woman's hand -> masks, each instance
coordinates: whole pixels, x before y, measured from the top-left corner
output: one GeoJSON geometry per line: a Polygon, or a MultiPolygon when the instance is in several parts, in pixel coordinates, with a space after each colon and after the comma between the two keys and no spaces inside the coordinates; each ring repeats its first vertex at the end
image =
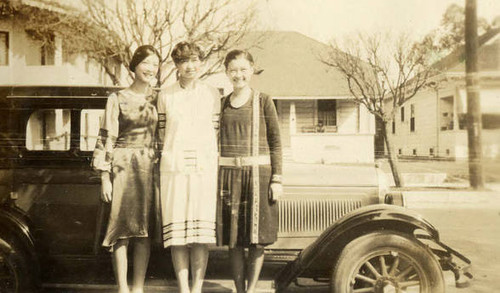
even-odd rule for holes
{"type": "Polygon", "coordinates": [[[113,190],[112,183],[110,177],[110,173],[108,172],[102,172],[101,175],[101,200],[106,203],[110,203],[112,199],[112,188],[113,190]]]}
{"type": "Polygon", "coordinates": [[[276,183],[274,182],[270,184],[269,191],[269,198],[271,202],[276,202],[283,194],[283,188],[281,183],[276,183]]]}

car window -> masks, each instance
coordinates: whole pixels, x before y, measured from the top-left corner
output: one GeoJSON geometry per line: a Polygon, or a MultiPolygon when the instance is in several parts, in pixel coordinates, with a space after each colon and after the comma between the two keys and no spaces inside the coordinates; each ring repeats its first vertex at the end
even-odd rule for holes
{"type": "Polygon", "coordinates": [[[71,113],[69,109],[41,109],[32,113],[28,121],[26,132],[26,147],[28,150],[47,151],[62,151],[69,150],[70,146],[71,113]]]}
{"type": "Polygon", "coordinates": [[[83,151],[93,151],[95,147],[96,141],[101,123],[102,118],[104,114],[104,110],[100,109],[86,109],[81,111],[81,123],[80,127],[81,131],[80,136],[80,149],[83,151]]]}

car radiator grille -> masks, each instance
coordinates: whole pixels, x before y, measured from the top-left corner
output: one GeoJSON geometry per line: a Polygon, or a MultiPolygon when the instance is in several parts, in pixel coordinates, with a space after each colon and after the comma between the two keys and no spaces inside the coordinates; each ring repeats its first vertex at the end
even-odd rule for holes
{"type": "Polygon", "coordinates": [[[286,199],[282,198],[279,203],[279,232],[280,236],[305,236],[318,235],[340,218],[346,214],[362,206],[362,201],[357,199],[344,199],[340,200],[324,199],[286,199]]]}

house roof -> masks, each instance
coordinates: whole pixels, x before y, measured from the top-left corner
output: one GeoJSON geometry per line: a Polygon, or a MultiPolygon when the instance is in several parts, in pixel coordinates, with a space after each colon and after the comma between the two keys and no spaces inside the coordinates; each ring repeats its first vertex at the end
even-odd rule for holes
{"type": "Polygon", "coordinates": [[[9,0],[9,4],[17,8],[23,5],[40,9],[47,10],[54,12],[61,13],[66,13],[71,7],[63,4],[59,2],[43,0],[9,0]]]}
{"type": "MultiPolygon", "coordinates": [[[[478,37],[478,64],[479,70],[484,72],[489,71],[500,71],[500,27],[492,29],[478,37]]],[[[454,51],[433,65],[436,68],[441,71],[454,72],[465,72],[465,45],[462,45],[454,51]]]]}
{"type": "Polygon", "coordinates": [[[285,31],[251,32],[242,43],[258,40],[257,45],[248,50],[253,55],[256,67],[264,71],[260,74],[255,76],[252,81],[252,85],[261,91],[276,97],[289,97],[300,96],[304,97],[323,96],[350,96],[346,80],[337,70],[326,65],[320,61],[319,56],[329,50],[329,46],[297,32],[285,31]]]}

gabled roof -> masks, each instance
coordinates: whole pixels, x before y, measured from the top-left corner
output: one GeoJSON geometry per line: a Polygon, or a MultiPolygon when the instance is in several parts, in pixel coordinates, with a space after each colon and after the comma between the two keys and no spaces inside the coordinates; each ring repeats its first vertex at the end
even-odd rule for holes
{"type": "Polygon", "coordinates": [[[249,49],[254,58],[256,67],[264,71],[260,74],[253,77],[252,85],[261,91],[276,97],[286,97],[301,96],[305,97],[324,96],[350,96],[346,80],[338,71],[322,63],[319,58],[323,54],[329,50],[329,46],[297,32],[285,31],[268,31],[266,32],[253,32],[248,35],[246,41],[261,37],[256,47],[249,49]]]}
{"type": "Polygon", "coordinates": [[[49,11],[63,14],[71,11],[75,7],[68,5],[72,2],[65,3],[68,1],[58,1],[38,0],[8,0],[9,4],[13,6],[14,8],[18,8],[23,5],[26,6],[49,11]]]}
{"type": "MultiPolygon", "coordinates": [[[[500,71],[500,28],[494,28],[478,37],[478,63],[479,71],[500,71]]],[[[433,67],[441,71],[454,72],[465,72],[465,45],[462,45],[454,51],[434,64],[433,67]]]]}

